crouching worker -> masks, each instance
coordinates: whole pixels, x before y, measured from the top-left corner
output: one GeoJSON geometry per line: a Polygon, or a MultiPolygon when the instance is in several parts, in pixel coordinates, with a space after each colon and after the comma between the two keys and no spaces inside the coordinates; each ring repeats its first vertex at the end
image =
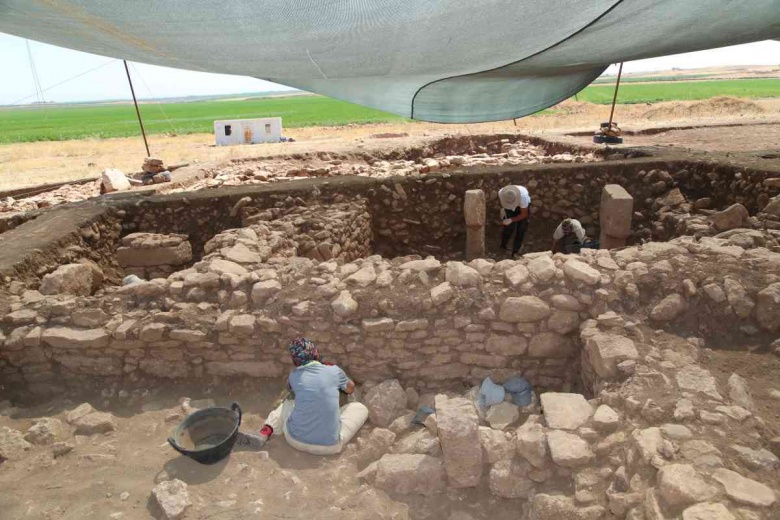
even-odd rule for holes
{"type": "Polygon", "coordinates": [[[498,195],[501,206],[501,210],[500,214],[503,226],[500,245],[501,249],[506,251],[510,238],[514,232],[515,235],[511,251],[512,258],[519,254],[523,244],[523,240],[529,225],[529,214],[531,199],[528,191],[524,186],[514,185],[508,185],[499,190],[498,195]]]}
{"type": "Polygon", "coordinates": [[[354,391],[355,385],[338,366],[321,364],[319,353],[314,343],[304,338],[292,340],[289,349],[295,368],[288,377],[288,385],[294,394],[294,399],[286,398],[282,404],[270,413],[259,435],[244,434],[245,441],[253,448],[261,448],[274,433],[283,434],[289,445],[298,450],[317,455],[339,454],[367,420],[368,410],[362,403],[353,402],[339,408],[339,390],[349,394],[354,391]]]}
{"type": "Polygon", "coordinates": [[[551,249],[553,253],[561,252],[565,254],[575,253],[579,253],[582,247],[588,247],[585,242],[588,242],[584,228],[578,220],[570,218],[565,218],[554,231],[551,249]]]}

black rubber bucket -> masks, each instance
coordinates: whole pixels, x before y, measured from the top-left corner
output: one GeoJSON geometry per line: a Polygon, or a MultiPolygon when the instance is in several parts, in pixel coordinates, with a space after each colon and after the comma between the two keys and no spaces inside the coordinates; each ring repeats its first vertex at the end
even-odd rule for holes
{"type": "Polygon", "coordinates": [[[202,464],[213,464],[225,458],[231,451],[236,441],[242,417],[242,412],[238,403],[234,402],[230,408],[215,407],[197,411],[187,416],[168,439],[169,444],[178,452],[202,464]]]}

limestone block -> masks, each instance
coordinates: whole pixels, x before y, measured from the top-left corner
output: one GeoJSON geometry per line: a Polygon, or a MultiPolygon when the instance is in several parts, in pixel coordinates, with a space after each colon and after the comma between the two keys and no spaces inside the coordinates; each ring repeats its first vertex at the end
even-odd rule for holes
{"type": "Polygon", "coordinates": [[[363,402],[369,411],[369,420],[375,425],[384,428],[388,427],[394,419],[401,415],[406,408],[407,396],[403,388],[396,379],[383,382],[373,387],[367,392],[363,402]]]}
{"type": "Polygon", "coordinates": [[[702,477],[697,473],[693,466],[685,464],[672,464],[660,468],[658,475],[658,490],[662,499],[671,507],[682,507],[709,500],[717,494],[717,488],[706,483],[702,477]]]}
{"type": "Polygon", "coordinates": [[[437,306],[447,302],[454,296],[454,291],[450,283],[445,281],[430,290],[430,295],[434,305],[437,306]]]}
{"type": "Polygon", "coordinates": [[[552,430],[547,433],[547,440],[550,452],[553,462],[559,466],[567,468],[573,468],[587,465],[595,459],[595,455],[591,450],[587,442],[577,435],[558,430],[552,430]]]}
{"type": "Polygon", "coordinates": [[[152,494],[165,519],[170,520],[177,520],[182,518],[187,508],[192,505],[187,488],[187,484],[177,478],[173,480],[161,482],[153,489],[152,494]]]}
{"type": "Polygon", "coordinates": [[[776,496],[772,489],[761,483],[751,479],[744,477],[733,471],[723,468],[719,468],[711,475],[714,479],[722,484],[728,497],[738,503],[758,507],[771,507],[776,501],[776,496]]]}
{"type": "Polygon", "coordinates": [[[482,474],[482,454],[479,436],[479,420],[474,405],[469,400],[459,397],[449,398],[443,394],[438,394],[435,399],[435,404],[438,432],[444,456],[444,463],[448,478],[451,486],[457,488],[474,487],[478,485],[482,474]]]}
{"type": "Polygon", "coordinates": [[[118,169],[110,168],[103,171],[101,175],[104,192],[109,193],[117,191],[122,191],[130,189],[131,185],[126,175],[118,169]]]}
{"type": "Polygon", "coordinates": [[[39,292],[46,295],[59,294],[69,294],[81,296],[87,296],[91,294],[93,290],[93,270],[90,265],[81,263],[75,264],[68,264],[58,267],[55,271],[44,276],[41,281],[39,292]]]}
{"type": "Polygon", "coordinates": [[[574,430],[586,424],[593,414],[593,409],[590,403],[581,394],[565,393],[547,392],[540,395],[541,403],[547,425],[551,428],[559,429],[574,430]]]}
{"type": "Polygon", "coordinates": [[[630,236],[631,230],[631,221],[633,214],[633,198],[622,186],[615,184],[609,184],[604,186],[601,197],[600,214],[600,227],[602,235],[607,235],[612,237],[625,239],[630,236]]]}
{"type": "Polygon", "coordinates": [[[725,231],[737,228],[749,227],[749,220],[750,216],[746,208],[741,204],[734,204],[723,210],[715,213],[709,217],[713,227],[718,231],[725,231]]]}
{"type": "Polygon", "coordinates": [[[507,459],[496,462],[491,469],[489,475],[489,486],[492,494],[504,498],[528,498],[532,493],[534,489],[534,483],[528,476],[528,472],[532,469],[527,461],[507,459]]]}
{"type": "Polygon", "coordinates": [[[516,446],[518,454],[535,467],[540,468],[544,467],[547,463],[548,448],[546,435],[543,428],[540,424],[527,421],[516,430],[516,446]]]}
{"type": "Polygon", "coordinates": [[[491,464],[504,460],[508,460],[513,458],[515,450],[515,446],[508,434],[502,431],[495,430],[491,428],[480,426],[479,431],[480,442],[483,450],[483,460],[491,464]]]}
{"type": "Polygon", "coordinates": [[[443,491],[446,486],[445,479],[445,471],[441,460],[428,455],[414,454],[389,454],[384,456],[378,461],[375,482],[376,487],[389,492],[403,494],[413,494],[430,495],[443,491]]]}
{"type": "Polygon", "coordinates": [[[110,337],[106,330],[102,329],[76,329],[64,327],[51,327],[44,330],[41,336],[41,341],[53,347],[62,348],[101,348],[106,347],[109,343],[110,337]]]}
{"type": "Polygon", "coordinates": [[[590,506],[584,506],[576,504],[574,500],[570,497],[562,495],[549,495],[540,493],[533,496],[530,501],[531,518],[535,520],[599,520],[604,517],[605,510],[603,506],[596,505],[590,506]]]}
{"type": "Polygon", "coordinates": [[[618,377],[619,373],[617,366],[620,363],[627,360],[635,360],[639,358],[639,354],[632,340],[626,337],[614,334],[606,333],[597,333],[588,337],[585,341],[585,350],[588,354],[588,360],[597,375],[604,379],[614,379],[618,377]]]}
{"type": "Polygon", "coordinates": [[[210,374],[215,376],[230,377],[245,375],[251,377],[277,377],[282,374],[283,368],[278,363],[270,362],[237,361],[223,362],[212,361],[205,364],[206,371],[210,374]]]}
{"type": "Polygon", "coordinates": [[[775,332],[780,330],[780,281],[770,285],[759,292],[757,296],[756,318],[762,328],[771,332],[775,332]]]}
{"type": "Polygon", "coordinates": [[[482,277],[477,270],[464,264],[461,262],[448,262],[446,273],[446,281],[457,287],[476,287],[481,283],[482,277]]]}
{"type": "Polygon", "coordinates": [[[587,264],[571,257],[564,265],[563,269],[564,273],[569,279],[588,285],[597,285],[601,279],[601,275],[599,271],[591,267],[587,264]]]}
{"type": "Polygon", "coordinates": [[[124,237],[120,246],[117,250],[117,262],[123,267],[149,267],[167,265],[179,266],[192,261],[192,249],[186,235],[167,235],[151,233],[134,233],[124,237]]]}
{"type": "Polygon", "coordinates": [[[542,300],[535,296],[523,296],[519,297],[507,297],[502,304],[499,312],[499,316],[501,320],[514,323],[515,322],[526,323],[539,321],[549,316],[550,312],[550,307],[542,300]]]}
{"type": "Polygon", "coordinates": [[[531,358],[563,358],[572,356],[575,352],[574,344],[570,338],[554,332],[543,332],[534,336],[529,343],[528,353],[531,358]]]}
{"type": "Polygon", "coordinates": [[[486,207],[485,202],[485,194],[483,190],[477,189],[475,190],[469,190],[465,192],[464,203],[464,213],[465,221],[467,226],[484,226],[485,224],[486,207]]]}

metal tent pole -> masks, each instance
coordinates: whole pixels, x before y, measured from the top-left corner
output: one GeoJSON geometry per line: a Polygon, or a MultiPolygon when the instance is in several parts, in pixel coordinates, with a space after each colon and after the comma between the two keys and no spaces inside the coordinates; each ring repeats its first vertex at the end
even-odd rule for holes
{"type": "Polygon", "coordinates": [[[124,65],[129,83],[132,96],[140,127],[143,138],[147,156],[148,158],[152,154],[150,154],[147,140],[140,112],[134,90],[127,62],[126,60],[123,60],[124,65]]]}

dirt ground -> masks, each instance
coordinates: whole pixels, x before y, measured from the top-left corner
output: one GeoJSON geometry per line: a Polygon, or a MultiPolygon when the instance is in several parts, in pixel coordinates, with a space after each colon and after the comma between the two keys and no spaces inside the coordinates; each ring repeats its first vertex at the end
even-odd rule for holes
{"type": "MultiPolygon", "coordinates": [[[[0,517],[6,519],[146,519],[158,516],[157,506],[149,496],[156,482],[175,477],[187,483],[192,505],[186,512],[187,519],[332,519],[397,518],[469,520],[515,520],[522,501],[499,499],[492,495],[484,481],[482,487],[466,490],[452,490],[430,497],[409,495],[392,497],[357,481],[356,440],[340,456],[318,457],[292,450],[282,438],[274,437],[262,452],[235,451],[226,459],[212,466],[201,465],[176,453],[165,441],[183,416],[179,401],[183,394],[195,399],[214,399],[217,405],[228,406],[234,401],[240,402],[244,413],[241,431],[258,431],[279,392],[280,382],[267,380],[252,388],[221,389],[213,392],[181,388],[165,393],[158,390],[145,396],[137,395],[130,398],[131,403],[97,397],[89,400],[95,407],[116,414],[117,432],[89,437],[77,436],[71,453],[54,460],[50,446],[35,446],[22,463],[5,462],[0,473],[0,517]],[[88,471],[90,479],[79,478],[88,471]]],[[[39,406],[23,409],[15,420],[0,414],[0,428],[7,426],[23,431],[33,424],[31,419],[44,416],[63,418],[82,400],[62,398],[39,406]]],[[[357,436],[366,436],[370,430],[366,425],[357,436]]]]}
{"type": "MultiPolygon", "coordinates": [[[[292,143],[215,147],[212,134],[197,134],[178,136],[154,135],[149,137],[151,153],[161,158],[169,165],[188,163],[193,164],[242,158],[325,150],[336,152],[370,146],[384,145],[390,147],[429,136],[493,133],[520,133],[557,136],[573,132],[592,132],[609,114],[609,106],[567,101],[542,114],[513,121],[464,125],[449,125],[415,122],[398,124],[354,125],[339,127],[314,127],[285,130],[284,134],[297,140],[292,143]],[[408,134],[400,138],[378,138],[378,134],[408,134]]],[[[731,98],[715,98],[707,101],[627,105],[617,106],[615,118],[625,130],[637,131],[649,128],[690,126],[743,125],[721,129],[685,130],[685,137],[677,136],[676,132],[626,137],[626,144],[703,147],[710,151],[767,149],[780,147],[780,99],[746,100],[731,98]],[[769,127],[752,125],[768,122],[777,123],[769,127]]],[[[0,146],[0,191],[98,176],[104,169],[112,167],[127,172],[139,171],[145,154],[143,144],[140,138],[26,143],[0,146]]],[[[577,139],[585,143],[591,142],[587,135],[577,139]]]]}

